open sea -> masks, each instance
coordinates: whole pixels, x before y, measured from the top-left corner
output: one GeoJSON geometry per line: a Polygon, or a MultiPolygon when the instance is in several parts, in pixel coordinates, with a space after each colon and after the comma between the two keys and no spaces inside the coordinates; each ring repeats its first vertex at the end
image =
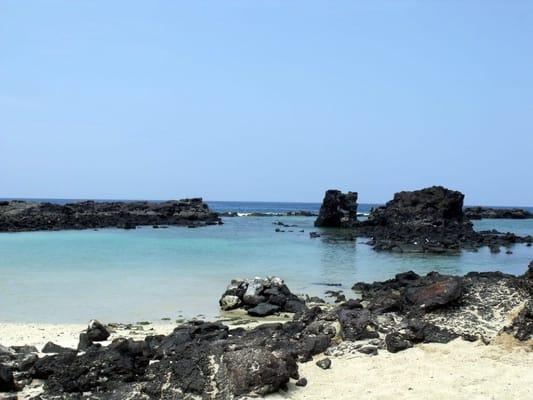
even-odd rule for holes
{"type": "MultiPolygon", "coordinates": [[[[477,252],[465,252],[455,255],[423,255],[380,253],[373,251],[362,237],[355,242],[340,242],[325,238],[310,239],[309,232],[321,230],[313,227],[314,217],[246,217],[224,217],[224,225],[190,229],[183,227],[170,227],[166,230],[143,227],[133,230],[113,229],[47,232],[0,233],[0,322],[28,322],[81,323],[95,317],[105,322],[155,321],[164,318],[214,317],[218,315],[218,299],[232,278],[276,275],[282,277],[293,292],[322,296],[329,288],[324,283],[340,283],[348,295],[354,282],[388,279],[398,272],[409,270],[424,273],[435,270],[445,273],[463,274],[473,270],[484,271],[498,270],[521,275],[533,257],[533,247],[518,245],[511,248],[514,254],[491,254],[486,247],[477,252]],[[276,220],[295,226],[282,233],[275,233],[276,220]]],[[[214,211],[254,212],[271,213],[302,210],[318,212],[319,203],[213,202],[207,202],[214,211]]],[[[477,230],[494,229],[524,235],[533,234],[533,220],[483,220],[473,222],[477,230]]],[[[361,204],[358,210],[363,213],[368,212],[373,205],[361,204]]],[[[52,200],[61,203],[66,200],[52,200]]]]}

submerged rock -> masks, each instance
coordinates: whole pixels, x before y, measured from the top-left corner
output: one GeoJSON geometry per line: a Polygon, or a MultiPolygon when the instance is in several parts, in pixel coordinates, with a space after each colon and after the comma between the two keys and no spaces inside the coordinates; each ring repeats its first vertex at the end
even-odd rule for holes
{"type": "Polygon", "coordinates": [[[342,228],[353,227],[357,221],[357,193],[353,192],[343,193],[338,190],[327,190],[320,209],[319,214],[315,222],[315,226],[320,227],[333,227],[342,228]]]}

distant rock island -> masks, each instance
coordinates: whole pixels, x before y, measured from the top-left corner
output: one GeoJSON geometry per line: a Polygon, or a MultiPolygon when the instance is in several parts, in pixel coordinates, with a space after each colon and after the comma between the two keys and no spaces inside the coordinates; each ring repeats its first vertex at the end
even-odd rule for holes
{"type": "Polygon", "coordinates": [[[472,220],[487,219],[533,219],[533,213],[523,209],[517,208],[494,208],[475,206],[477,207],[466,207],[464,210],[465,217],[472,220]]]}
{"type": "Polygon", "coordinates": [[[128,229],[133,229],[137,226],[150,225],[157,227],[161,225],[172,225],[193,227],[218,224],[222,223],[219,215],[211,211],[201,198],[193,198],[176,201],[156,202],[141,201],[121,202],[116,201],[110,202],[84,201],[62,205],[45,202],[41,203],[21,201],[17,200],[0,202],[0,231],[9,232],[48,230],[81,229],[89,229],[113,227],[128,229]]]}
{"type": "Polygon", "coordinates": [[[338,191],[332,190],[327,191],[315,225],[321,227],[352,228],[355,235],[372,238],[369,243],[377,250],[387,250],[399,252],[415,252],[440,253],[462,249],[476,249],[483,246],[489,246],[492,252],[500,252],[500,246],[509,246],[516,243],[526,243],[530,246],[533,241],[531,236],[521,237],[509,232],[505,233],[490,231],[479,232],[475,231],[467,213],[463,211],[464,194],[439,186],[435,186],[419,190],[397,192],[392,199],[383,206],[372,209],[367,220],[357,221],[356,215],[357,207],[355,203],[358,194],[351,192],[345,195],[338,191]],[[348,195],[351,201],[345,201],[348,195]]]}
{"type": "Polygon", "coordinates": [[[345,194],[338,190],[327,190],[320,209],[318,217],[315,222],[315,226],[322,227],[339,227],[346,228],[355,226],[357,219],[357,204],[358,194],[354,192],[349,192],[345,194]]]}

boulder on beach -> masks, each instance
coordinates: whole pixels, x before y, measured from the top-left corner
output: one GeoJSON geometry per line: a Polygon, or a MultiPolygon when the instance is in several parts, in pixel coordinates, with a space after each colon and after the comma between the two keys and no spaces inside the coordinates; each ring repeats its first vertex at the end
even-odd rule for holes
{"type": "Polygon", "coordinates": [[[110,335],[110,333],[106,327],[102,323],[97,320],[91,320],[86,331],[88,339],[92,342],[104,341],[108,339],[110,335]]]}
{"type": "Polygon", "coordinates": [[[357,221],[357,202],[358,194],[354,192],[343,193],[338,190],[331,189],[326,191],[322,204],[320,208],[318,217],[315,221],[314,225],[318,227],[325,227],[344,228],[353,227],[357,221]]]}

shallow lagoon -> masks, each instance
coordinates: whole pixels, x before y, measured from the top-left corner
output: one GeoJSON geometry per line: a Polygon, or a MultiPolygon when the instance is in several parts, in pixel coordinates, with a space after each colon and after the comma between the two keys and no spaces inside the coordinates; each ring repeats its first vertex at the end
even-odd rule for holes
{"type": "MultiPolygon", "coordinates": [[[[426,255],[379,253],[372,250],[362,237],[355,242],[334,241],[325,237],[310,239],[314,217],[239,217],[224,219],[224,225],[193,229],[178,227],[159,229],[147,227],[129,231],[115,229],[49,232],[0,233],[0,322],[85,322],[92,317],[107,321],[129,322],[198,316],[212,317],[218,315],[218,298],[231,278],[276,275],[282,277],[294,292],[320,295],[329,288],[320,283],[343,283],[343,289],[348,290],[354,282],[386,279],[401,271],[412,270],[421,273],[437,270],[444,273],[463,274],[473,270],[480,271],[498,270],[516,274],[522,274],[533,257],[533,247],[518,245],[512,248],[513,254],[491,254],[486,247],[477,252],[465,252],[455,255],[426,255]],[[298,226],[282,233],[275,232],[274,222],[279,220],[298,226]]],[[[533,220],[484,220],[475,222],[476,229],[495,229],[533,235],[533,220]]]]}

